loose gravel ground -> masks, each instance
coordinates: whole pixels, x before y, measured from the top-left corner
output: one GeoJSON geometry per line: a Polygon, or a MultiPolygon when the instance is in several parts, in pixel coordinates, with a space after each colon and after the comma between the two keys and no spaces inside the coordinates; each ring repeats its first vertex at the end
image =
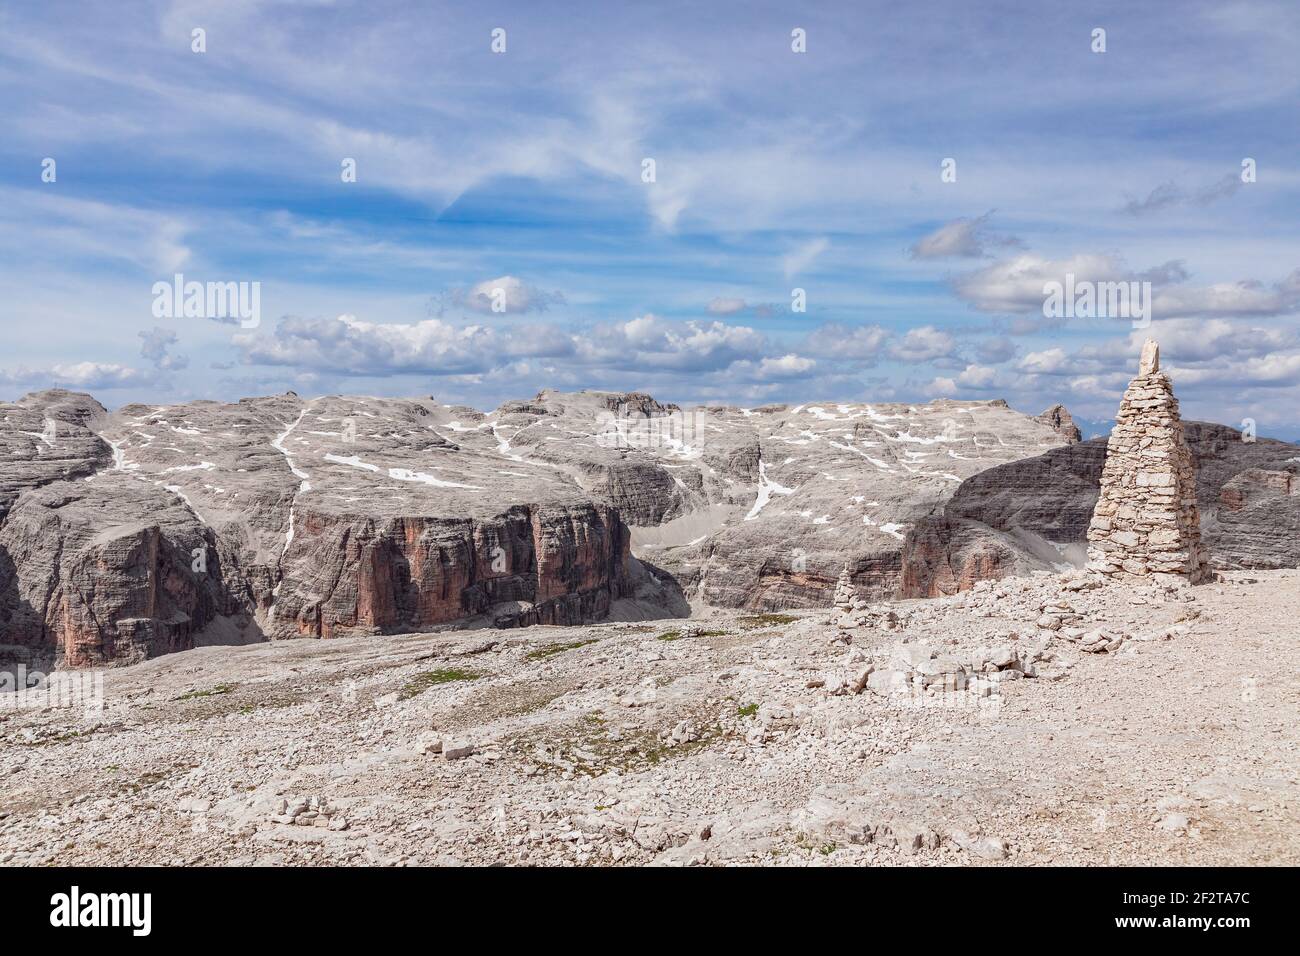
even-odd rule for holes
{"type": "Polygon", "coordinates": [[[0,864],[735,864],[796,865],[1297,864],[1300,860],[1297,736],[1300,660],[1300,571],[1231,573],[1218,583],[1176,590],[1097,583],[1077,573],[989,582],[956,597],[873,608],[859,626],[843,627],[834,611],[775,616],[706,611],[693,620],[365,637],[198,649],[107,672],[103,709],[0,707],[0,864]]]}

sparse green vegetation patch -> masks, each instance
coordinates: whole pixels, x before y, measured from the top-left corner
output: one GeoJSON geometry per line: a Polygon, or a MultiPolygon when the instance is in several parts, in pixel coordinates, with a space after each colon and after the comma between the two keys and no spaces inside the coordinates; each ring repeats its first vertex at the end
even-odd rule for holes
{"type": "Polygon", "coordinates": [[[406,700],[414,697],[435,686],[453,682],[474,680],[482,676],[478,672],[457,668],[443,668],[418,674],[404,685],[398,693],[398,700],[406,700]]]}
{"type": "Polygon", "coordinates": [[[725,636],[727,632],[719,630],[707,630],[688,635],[683,634],[677,630],[670,630],[664,632],[657,636],[656,640],[667,641],[676,641],[688,636],[705,638],[712,637],[725,636]]]}
{"type": "Polygon", "coordinates": [[[796,616],[776,613],[762,613],[764,614],[749,615],[741,618],[741,624],[752,627],[760,627],[791,624],[797,620],[796,616]]]}
{"type": "Polygon", "coordinates": [[[541,647],[527,653],[526,660],[541,660],[571,650],[596,643],[596,638],[572,642],[552,644],[541,647]]]}
{"type": "Polygon", "coordinates": [[[569,774],[596,778],[614,769],[622,773],[643,772],[666,760],[688,756],[712,746],[724,733],[718,724],[702,724],[695,740],[674,745],[664,740],[654,727],[615,727],[604,720],[588,714],[571,726],[571,732],[557,739],[553,730],[535,731],[516,738],[509,748],[521,758],[535,763],[538,772],[545,774],[569,774]]]}
{"type": "Polygon", "coordinates": [[[756,716],[759,706],[757,703],[743,705],[738,707],[737,712],[738,716],[744,718],[750,718],[756,716]]]}
{"type": "Polygon", "coordinates": [[[234,690],[236,685],[232,684],[220,684],[208,689],[191,691],[174,698],[175,701],[183,701],[223,695],[229,693],[234,690]]]}

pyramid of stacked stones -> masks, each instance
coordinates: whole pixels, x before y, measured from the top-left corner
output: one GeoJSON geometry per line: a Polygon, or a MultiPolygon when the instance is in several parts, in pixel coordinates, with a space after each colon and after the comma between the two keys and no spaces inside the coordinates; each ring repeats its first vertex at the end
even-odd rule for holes
{"type": "Polygon", "coordinates": [[[838,622],[841,627],[856,626],[859,614],[862,609],[862,602],[853,583],[849,567],[846,562],[839,576],[834,594],[834,607],[838,615],[838,622]]]}
{"type": "Polygon", "coordinates": [[[1195,486],[1195,463],[1186,440],[1169,378],[1159,368],[1159,350],[1156,341],[1147,340],[1142,350],[1139,371],[1126,390],[1107,447],[1099,497],[1089,528],[1088,568],[1112,577],[1149,577],[1165,583],[1196,583],[1213,578],[1201,540],[1195,486]]]}

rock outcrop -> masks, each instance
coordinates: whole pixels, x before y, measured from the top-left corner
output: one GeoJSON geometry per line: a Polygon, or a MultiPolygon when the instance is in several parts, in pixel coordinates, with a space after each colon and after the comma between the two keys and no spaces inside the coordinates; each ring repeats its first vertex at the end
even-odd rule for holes
{"type": "Polygon", "coordinates": [[[660,464],[690,489],[685,513],[658,526],[633,528],[633,549],[671,571],[694,598],[709,605],[767,610],[828,607],[832,602],[838,576],[847,560],[854,585],[867,601],[880,601],[904,595],[909,533],[942,512],[943,505],[962,481],[991,467],[1061,446],[1066,440],[1051,423],[1013,411],[1003,401],[969,402],[939,400],[924,405],[818,404],[748,408],[708,407],[705,443],[694,459],[664,455],[660,464]]]}
{"type": "Polygon", "coordinates": [[[1069,414],[1060,408],[1029,418],[1000,401],[679,408],[641,393],[543,393],[487,413],[425,400],[281,396],[169,406],[129,405],[110,415],[90,397],[61,392],[35,394],[11,406],[0,442],[10,453],[0,470],[0,508],[17,516],[0,531],[9,561],[0,556],[0,642],[41,649],[71,661],[125,660],[200,643],[416,630],[452,624],[574,624],[598,618],[686,614],[685,597],[707,604],[768,609],[827,606],[844,564],[864,602],[920,591],[931,594],[1013,564],[1013,556],[973,540],[941,548],[925,530],[963,478],[1070,442],[1069,414]],[[111,584],[84,592],[84,609],[45,597],[67,593],[87,561],[111,584]],[[43,485],[90,478],[57,509],[34,495],[43,485]],[[174,573],[201,546],[207,569],[181,588],[174,573]],[[85,544],[106,535],[122,547],[98,552],[85,544]]]}
{"type": "MultiPolygon", "coordinates": [[[[1106,441],[1076,442],[1064,408],[1026,417],[1000,401],[679,408],[640,394],[546,392],[488,413],[426,400],[280,396],[168,406],[129,405],[110,415],[89,396],[47,391],[5,406],[0,423],[0,646],[75,663],[120,662],[199,644],[400,632],[448,626],[555,624],[687,614],[687,601],[767,610],[825,607],[848,594],[850,614],[875,619],[881,600],[948,594],[989,578],[1078,563],[1104,463],[1106,441]]],[[[1300,520],[1294,481],[1300,449],[1275,442],[1244,443],[1230,428],[1187,423],[1185,436],[1196,458],[1206,540],[1216,560],[1233,566],[1286,567],[1296,559],[1262,529],[1282,510],[1300,520]]]]}
{"type": "Polygon", "coordinates": [[[292,394],[225,404],[201,401],[181,406],[127,406],[111,416],[86,396],[42,392],[5,408],[0,470],[0,654],[69,665],[125,663],[207,642],[236,643],[275,637],[404,632],[451,624],[575,624],[604,618],[682,615],[687,609],[675,582],[632,558],[628,527],[615,505],[583,488],[573,472],[515,454],[492,424],[471,428],[468,448],[453,440],[461,427],[445,407],[419,402],[328,397],[307,402],[292,394]]]}
{"type": "Polygon", "coordinates": [[[1081,441],[1082,435],[1069,412],[1064,405],[1058,403],[1050,407],[1038,416],[1037,419],[1046,423],[1065,438],[1068,442],[1075,443],[1081,441]]]}
{"type": "Polygon", "coordinates": [[[1300,566],[1300,466],[1300,453],[1288,462],[1293,470],[1254,468],[1246,469],[1225,482],[1219,490],[1218,507],[1208,525],[1206,537],[1217,566],[1228,568],[1279,569],[1300,566]]]}
{"type": "Polygon", "coordinates": [[[903,543],[898,596],[904,598],[935,598],[969,589],[980,581],[1027,573],[1043,566],[1025,551],[1024,544],[1013,535],[997,532],[977,522],[944,516],[921,519],[910,529],[903,543]]]}
{"type": "Polygon", "coordinates": [[[96,475],[92,480],[50,483],[21,496],[0,529],[0,643],[24,648],[27,660],[76,666],[134,662],[163,653],[193,647],[194,637],[221,613],[238,613],[227,597],[210,535],[179,500],[163,491],[129,481],[96,475]]]}
{"type": "Polygon", "coordinates": [[[69,480],[87,476],[111,463],[113,450],[91,427],[107,415],[106,410],[90,396],[56,389],[29,394],[16,403],[0,402],[0,524],[22,492],[59,480],[69,480]]]}
{"type": "MultiPolygon", "coordinates": [[[[1211,423],[1183,421],[1184,435],[1196,465],[1196,483],[1203,541],[1213,566],[1220,569],[1279,568],[1300,566],[1300,497],[1293,492],[1300,477],[1300,445],[1264,438],[1246,442],[1238,430],[1211,423]]],[[[947,521],[971,522],[976,529],[1007,534],[998,540],[1014,541],[1024,560],[1033,561],[1035,553],[1046,557],[1038,567],[1078,563],[1098,497],[1108,438],[1099,438],[1051,450],[1043,455],[991,468],[963,482],[944,509],[947,521]]]]}
{"type": "Polygon", "coordinates": [[[1201,539],[1194,459],[1186,441],[1170,381],[1159,368],[1159,346],[1150,339],[1143,346],[1138,374],[1125,392],[1108,445],[1098,501],[1089,528],[1089,568],[1106,575],[1182,579],[1197,584],[1213,577],[1201,539]]]}

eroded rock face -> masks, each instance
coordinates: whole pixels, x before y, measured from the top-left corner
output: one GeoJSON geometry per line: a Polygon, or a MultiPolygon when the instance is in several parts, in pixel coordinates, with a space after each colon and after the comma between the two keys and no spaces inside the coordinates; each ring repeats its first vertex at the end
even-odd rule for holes
{"type": "Polygon", "coordinates": [[[616,507],[585,489],[569,470],[514,454],[492,426],[459,426],[454,411],[430,402],[327,398],[305,401],[292,394],[231,403],[197,402],[179,406],[127,406],[110,416],[87,396],[43,392],[5,407],[0,483],[0,644],[38,659],[72,665],[128,662],[210,641],[239,642],[284,636],[401,632],[474,619],[499,625],[572,624],[603,618],[623,601],[630,616],[685,613],[673,580],[642,567],[630,555],[628,528],[616,507]],[[471,435],[467,448],[453,440],[462,427],[471,435]]]}
{"type": "Polygon", "coordinates": [[[1003,402],[934,401],[925,405],[817,404],[750,407],[713,406],[679,409],[638,393],[561,393],[547,390],[528,402],[508,402],[492,414],[430,406],[435,426],[462,446],[569,479],[591,496],[610,502],[631,529],[633,552],[670,572],[693,600],[712,605],[773,610],[828,606],[845,560],[864,597],[874,600],[902,594],[904,540],[911,526],[934,515],[962,480],[987,468],[1065,444],[1061,430],[1069,413],[1034,417],[1014,412],[1003,402]]]}
{"type": "MultiPolygon", "coordinates": [[[[159,554],[181,554],[205,541],[220,585],[176,600],[190,621],[151,627],[161,638],[136,641],[148,653],[196,641],[411,631],[452,623],[578,623],[606,616],[686,614],[682,591],[699,603],[770,610],[828,606],[843,568],[863,601],[951,593],[982,579],[1071,563],[1095,501],[1105,442],[1075,443],[1064,408],[1026,417],[1000,402],[937,401],[924,405],[837,404],[679,409],[643,394],[546,392],[489,413],[422,400],[281,396],[169,406],[128,406],[109,416],[89,397],[50,392],[10,406],[12,467],[0,471],[14,501],[70,474],[125,491],[124,509],[82,509],[87,533],[173,511],[186,527],[159,521],[159,554]],[[39,438],[50,415],[68,419],[51,447],[39,438]]],[[[1187,439],[1202,461],[1200,479],[1222,483],[1238,471],[1242,446],[1233,431],[1188,423],[1187,439]]],[[[65,648],[76,614],[23,623],[22,642],[65,648]]],[[[42,592],[41,574],[17,568],[21,590],[42,592]]],[[[40,523],[26,518],[11,529],[13,548],[40,523]]],[[[1274,482],[1243,490],[1241,515],[1274,482]]],[[[1218,524],[1207,511],[1207,540],[1214,542],[1218,524]]],[[[1276,470],[1276,455],[1250,460],[1276,470]]],[[[111,628],[99,643],[119,647],[111,628]]],[[[147,619],[172,622],[171,609],[147,619]]],[[[116,610],[94,620],[128,619],[116,610]]]]}
{"type": "Polygon", "coordinates": [[[10,613],[12,643],[40,645],[76,661],[136,657],[198,642],[409,631],[451,623],[574,624],[602,617],[686,614],[685,597],[717,605],[771,609],[826,606],[846,561],[855,587],[869,600],[940,590],[1009,564],[982,546],[933,547],[927,534],[909,551],[904,542],[914,526],[925,527],[965,477],[1068,441],[1068,413],[1058,408],[1033,419],[997,402],[936,401],[924,406],[850,404],[679,409],[641,393],[543,393],[489,413],[422,400],[280,396],[168,406],[131,405],[109,415],[88,396],[44,392],[7,407],[9,463],[0,473],[6,509],[52,482],[88,477],[88,488],[52,522],[38,497],[10,527],[7,547],[23,556],[4,581],[14,595],[43,594],[65,579],[83,538],[107,534],[143,543],[94,556],[108,578],[145,582],[140,590],[104,586],[82,612],[42,600],[41,614],[10,613]],[[174,608],[150,596],[150,575],[162,581],[200,544],[218,577],[187,592],[175,584],[174,608]],[[95,509],[82,499],[112,487],[122,501],[95,509]],[[28,541],[44,526],[49,541],[28,541]]]}
{"type": "Polygon", "coordinates": [[[1027,573],[1040,567],[1039,563],[1026,555],[1013,539],[976,522],[953,517],[926,518],[911,529],[903,545],[899,595],[905,598],[924,598],[939,597],[970,589],[980,581],[1027,573]]]}
{"type": "Polygon", "coordinates": [[[52,482],[21,496],[0,529],[0,642],[27,649],[34,659],[73,666],[128,663],[193,646],[194,636],[222,613],[234,611],[224,592],[219,559],[211,556],[211,536],[176,498],[156,489],[113,476],[111,472],[76,482],[52,482]]]}
{"type": "MultiPolygon", "coordinates": [[[[1289,530],[1300,526],[1300,500],[1291,492],[1300,473],[1300,445],[1263,438],[1247,443],[1237,430],[1218,424],[1184,421],[1184,435],[1196,465],[1196,482],[1203,540],[1214,567],[1225,569],[1295,567],[1300,561],[1300,538],[1289,530]]],[[[1050,543],[1060,549],[1085,542],[1088,525],[1098,497],[1108,438],[1098,438],[990,469],[964,481],[945,508],[946,517],[970,519],[997,531],[1014,532],[1050,543]]]]}
{"type": "Polygon", "coordinates": [[[628,532],[614,508],[587,503],[562,506],[516,506],[503,515],[485,519],[432,517],[352,518],[320,513],[300,504],[296,518],[297,532],[283,563],[283,578],[270,615],[272,633],[330,637],[341,633],[415,631],[492,612],[496,624],[572,624],[604,618],[614,601],[628,592],[628,532]]]}
{"type": "Polygon", "coordinates": [[[905,595],[906,541],[912,529],[941,514],[944,503],[963,480],[994,466],[1062,445],[1067,440],[1051,422],[1014,412],[1003,402],[962,402],[939,400],[924,405],[818,404],[749,408],[709,407],[702,453],[686,461],[664,461],[689,489],[702,488],[704,499],[687,514],[656,529],[633,528],[633,548],[672,571],[693,596],[711,605],[772,610],[829,606],[846,560],[855,586],[867,601],[905,595]]]}
{"type": "MultiPolygon", "coordinates": [[[[614,601],[630,593],[628,531],[616,508],[584,491],[566,471],[513,453],[495,421],[461,424],[459,411],[423,401],[328,397],[307,401],[287,396],[246,401],[233,406],[197,403],[176,409],[122,409],[109,428],[120,446],[123,468],[136,475],[162,476],[226,542],[262,631],[271,636],[332,636],[349,632],[384,633],[417,630],[483,615],[496,624],[579,623],[606,615],[614,601]]],[[[516,405],[504,413],[510,419],[524,414],[516,405]]]]}
{"type": "Polygon", "coordinates": [[[1107,439],[1101,438],[1057,448],[1038,456],[994,467],[966,480],[945,507],[945,515],[952,519],[970,519],[1001,531],[1024,529],[1057,544],[1084,541],[1096,502],[1106,455],[1107,439]]]}
{"type": "Polygon", "coordinates": [[[1244,470],[1224,483],[1219,491],[1218,508],[1206,529],[1206,538],[1211,547],[1216,566],[1228,568],[1276,569],[1300,566],[1300,467],[1300,454],[1289,462],[1295,471],[1257,468],[1244,470]]]}

